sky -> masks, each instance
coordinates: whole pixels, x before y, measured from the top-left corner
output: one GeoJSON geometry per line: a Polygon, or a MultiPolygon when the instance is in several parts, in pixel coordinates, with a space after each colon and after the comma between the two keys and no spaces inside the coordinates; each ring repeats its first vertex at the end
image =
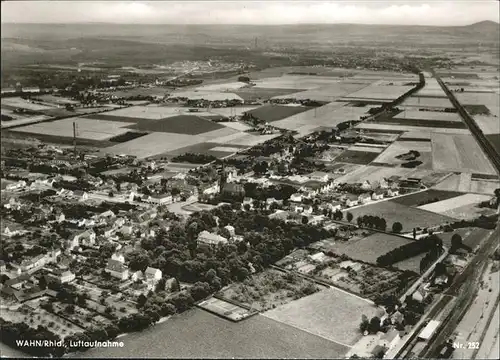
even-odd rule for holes
{"type": "Polygon", "coordinates": [[[97,22],[129,24],[256,24],[275,25],[279,24],[322,23],[390,24],[407,25],[433,25],[442,26],[465,25],[485,20],[499,21],[499,0],[461,0],[445,1],[433,0],[423,1],[419,0],[359,1],[354,0],[332,1],[313,0],[309,1],[292,0],[286,1],[249,1],[243,0],[219,1],[73,1],[1,1],[1,23],[78,23],[97,22]]]}

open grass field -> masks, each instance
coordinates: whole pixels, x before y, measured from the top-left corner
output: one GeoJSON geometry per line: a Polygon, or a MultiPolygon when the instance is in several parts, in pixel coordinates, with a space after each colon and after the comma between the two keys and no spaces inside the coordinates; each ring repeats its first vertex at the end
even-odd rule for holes
{"type": "Polygon", "coordinates": [[[451,135],[439,133],[435,133],[431,135],[433,166],[434,170],[447,171],[468,172],[484,174],[494,174],[496,173],[492,165],[475,140],[472,135],[451,135]]]}
{"type": "Polygon", "coordinates": [[[196,359],[205,358],[260,358],[264,359],[281,358],[296,358],[323,359],[340,358],[350,349],[344,346],[261,315],[257,315],[237,323],[226,320],[200,309],[196,308],[174,316],[163,323],[137,333],[131,333],[124,338],[126,346],[119,348],[95,348],[86,352],[85,356],[96,358],[134,358],[153,357],[196,359]]]}
{"type": "Polygon", "coordinates": [[[425,191],[411,194],[404,196],[398,197],[390,201],[392,201],[406,206],[415,207],[421,206],[425,204],[430,204],[441,201],[453,198],[458,196],[463,195],[463,193],[454,191],[448,191],[442,190],[430,189],[425,191]]]}
{"type": "Polygon", "coordinates": [[[417,227],[425,228],[456,221],[453,218],[434,213],[416,208],[409,207],[392,201],[382,201],[375,203],[361,206],[346,210],[344,211],[352,213],[355,219],[360,216],[367,215],[375,215],[386,219],[388,225],[388,229],[391,229],[393,222],[400,222],[403,226],[403,232],[407,232],[417,227]]]}
{"type": "Polygon", "coordinates": [[[73,122],[76,122],[77,126],[77,138],[95,140],[105,140],[110,138],[128,132],[126,125],[133,125],[133,123],[115,122],[100,120],[92,120],[84,118],[69,118],[62,120],[58,120],[51,122],[47,122],[30,125],[14,129],[17,132],[25,132],[44,135],[51,135],[72,138],[73,136],[73,122]]]}
{"type": "Polygon", "coordinates": [[[457,233],[462,236],[462,240],[463,244],[472,248],[473,249],[479,245],[490,232],[491,231],[486,229],[480,228],[471,227],[469,228],[463,228],[457,229],[453,232],[448,232],[442,233],[438,235],[443,241],[444,246],[451,247],[451,239],[453,234],[457,233]]]}
{"type": "Polygon", "coordinates": [[[291,116],[305,111],[310,110],[310,107],[298,106],[274,105],[266,105],[249,111],[246,113],[256,118],[268,122],[272,122],[286,118],[291,116]]]}
{"type": "Polygon", "coordinates": [[[124,154],[136,156],[139,158],[145,158],[161,154],[173,150],[202,142],[202,139],[196,136],[172,133],[155,132],[127,142],[112,146],[102,150],[103,153],[118,154],[124,154]]]}
{"type": "Polygon", "coordinates": [[[341,344],[345,346],[353,346],[362,335],[359,331],[359,324],[361,320],[361,315],[365,315],[369,318],[377,315],[381,315],[382,310],[366,300],[337,289],[331,288],[303,298],[265,313],[264,316],[341,344]]]}
{"type": "Polygon", "coordinates": [[[331,251],[340,256],[340,255],[344,254],[353,259],[375,264],[378,257],[396,248],[413,241],[402,237],[379,233],[374,233],[366,237],[358,237],[345,241],[340,240],[326,244],[322,247],[326,251],[331,251]]]}
{"type": "Polygon", "coordinates": [[[336,161],[357,164],[362,164],[360,165],[368,164],[374,160],[378,157],[379,153],[371,151],[357,151],[349,149],[345,151],[336,158],[336,161]]]}
{"type": "Polygon", "coordinates": [[[500,153],[500,134],[488,134],[490,135],[485,135],[488,140],[496,150],[499,155],[500,153]]]}
{"type": "Polygon", "coordinates": [[[470,192],[485,194],[490,195],[494,193],[494,190],[500,188],[500,181],[496,180],[472,180],[470,183],[470,192]]]}
{"type": "MultiPolygon", "coordinates": [[[[417,207],[421,209],[441,214],[445,214],[451,216],[453,216],[449,214],[455,214],[457,213],[463,216],[457,217],[462,219],[464,214],[460,211],[456,212],[452,211],[459,208],[468,207],[471,205],[476,205],[482,202],[489,201],[492,197],[487,195],[473,194],[462,194],[462,195],[451,198],[428,204],[417,207]]],[[[468,214],[469,218],[472,214],[468,214]]]]}
{"type": "Polygon", "coordinates": [[[431,143],[424,141],[397,141],[393,143],[373,161],[379,164],[387,164],[391,166],[399,166],[404,163],[408,162],[408,160],[400,159],[396,158],[399,156],[407,153],[412,150],[420,152],[420,156],[416,158],[417,161],[421,161],[423,163],[417,167],[420,168],[432,168],[431,149],[431,143]]]}
{"type": "Polygon", "coordinates": [[[305,125],[312,126],[325,126],[334,127],[341,122],[349,120],[358,120],[360,116],[366,112],[366,109],[361,108],[351,107],[343,103],[337,102],[334,102],[293,115],[285,119],[273,122],[273,126],[291,130],[295,130],[305,125]]]}
{"type": "Polygon", "coordinates": [[[469,92],[465,92],[463,93],[457,93],[456,96],[458,101],[463,105],[482,105],[486,106],[492,115],[500,116],[500,101],[498,93],[494,93],[476,92],[477,93],[469,92]]]}

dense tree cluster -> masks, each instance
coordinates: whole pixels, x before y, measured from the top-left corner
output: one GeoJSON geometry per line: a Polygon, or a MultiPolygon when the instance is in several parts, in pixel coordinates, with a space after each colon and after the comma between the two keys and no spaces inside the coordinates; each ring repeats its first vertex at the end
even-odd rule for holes
{"type": "Polygon", "coordinates": [[[359,227],[366,227],[373,228],[384,231],[386,230],[387,226],[386,220],[384,218],[377,216],[368,215],[364,215],[357,218],[357,223],[359,227]]]}
{"type": "Polygon", "coordinates": [[[431,235],[418,240],[410,242],[392,250],[385,254],[378,257],[376,261],[378,265],[383,266],[389,266],[404,260],[418,255],[426,252],[433,251],[440,253],[442,252],[442,240],[436,235],[431,235]]]}

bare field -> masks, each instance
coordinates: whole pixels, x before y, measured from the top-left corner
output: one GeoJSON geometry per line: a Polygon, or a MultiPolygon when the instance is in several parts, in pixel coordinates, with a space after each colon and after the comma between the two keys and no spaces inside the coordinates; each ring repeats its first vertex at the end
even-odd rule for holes
{"type": "Polygon", "coordinates": [[[470,194],[463,194],[463,195],[440,201],[417,207],[420,209],[438,213],[446,213],[449,211],[459,207],[471,205],[490,200],[491,196],[486,195],[470,194]]]}
{"type": "Polygon", "coordinates": [[[362,151],[367,152],[380,153],[384,151],[386,149],[378,147],[374,147],[358,145],[356,145],[349,147],[350,152],[351,151],[362,151]]]}
{"type": "Polygon", "coordinates": [[[361,315],[365,315],[369,318],[377,315],[381,315],[382,310],[366,300],[337,289],[331,288],[303,298],[262,314],[267,317],[330,340],[348,346],[352,346],[362,335],[359,331],[359,324],[361,320],[361,315]]]}
{"type": "Polygon", "coordinates": [[[226,127],[237,130],[241,132],[252,129],[251,127],[243,123],[239,122],[220,122],[219,124],[223,125],[226,127]]]}
{"type": "Polygon", "coordinates": [[[483,152],[472,135],[452,135],[437,133],[431,135],[433,162],[433,169],[438,170],[466,172],[489,174],[496,174],[494,169],[489,160],[483,152]]]}
{"type": "Polygon", "coordinates": [[[353,92],[343,98],[366,99],[372,99],[393,100],[399,97],[408,91],[413,87],[411,86],[385,85],[372,85],[365,87],[359,91],[353,92]]]}
{"type": "Polygon", "coordinates": [[[461,104],[466,105],[472,104],[477,105],[485,105],[493,115],[500,116],[499,109],[500,111],[500,101],[498,93],[482,93],[476,92],[478,93],[467,92],[469,93],[457,93],[456,95],[457,99],[461,104]]]}
{"type": "Polygon", "coordinates": [[[469,191],[471,192],[485,194],[493,194],[495,189],[496,189],[500,188],[500,181],[486,180],[472,180],[470,184],[470,188],[469,191]]]}
{"type": "Polygon", "coordinates": [[[319,101],[325,101],[329,102],[353,92],[358,91],[369,84],[363,83],[354,84],[341,81],[334,84],[320,87],[316,89],[312,89],[289,94],[282,95],[274,97],[274,99],[286,99],[291,98],[299,100],[308,99],[319,101]]]}
{"type": "Polygon", "coordinates": [[[20,97],[13,97],[11,98],[2,98],[1,101],[1,106],[4,107],[4,105],[7,109],[12,108],[14,108],[12,110],[19,108],[31,110],[36,111],[46,110],[54,108],[53,106],[49,106],[37,104],[23,99],[20,97]]]}
{"type": "Polygon", "coordinates": [[[365,166],[359,167],[348,173],[338,178],[337,181],[340,183],[359,183],[366,180],[373,182],[379,181],[385,178],[388,178],[394,175],[400,176],[404,176],[412,172],[412,169],[399,168],[376,166],[372,166],[369,165],[365,166]]]}
{"type": "Polygon", "coordinates": [[[470,134],[469,129],[444,128],[433,127],[417,126],[411,126],[391,124],[384,124],[369,122],[364,122],[356,126],[356,128],[377,131],[397,131],[406,132],[413,131],[421,133],[428,132],[436,132],[450,134],[470,134]]]}
{"type": "Polygon", "coordinates": [[[318,87],[331,85],[333,83],[338,82],[338,80],[332,77],[313,76],[301,75],[284,75],[280,77],[271,77],[253,81],[257,87],[262,88],[296,89],[308,90],[318,88],[318,87]]]}
{"type": "Polygon", "coordinates": [[[77,126],[77,138],[96,140],[105,140],[129,131],[125,126],[130,125],[135,125],[132,123],[116,122],[101,120],[95,120],[83,118],[69,118],[67,119],[30,125],[15,129],[16,132],[26,132],[44,135],[52,135],[73,138],[73,122],[76,122],[77,126]]]}

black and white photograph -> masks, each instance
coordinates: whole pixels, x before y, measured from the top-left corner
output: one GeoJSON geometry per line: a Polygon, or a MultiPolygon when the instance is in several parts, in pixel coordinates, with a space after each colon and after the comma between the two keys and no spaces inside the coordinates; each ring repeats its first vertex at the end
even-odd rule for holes
{"type": "Polygon", "coordinates": [[[8,1],[1,1],[0,358],[283,359],[500,359],[500,2],[495,0],[354,0],[48,1],[8,1]]]}

